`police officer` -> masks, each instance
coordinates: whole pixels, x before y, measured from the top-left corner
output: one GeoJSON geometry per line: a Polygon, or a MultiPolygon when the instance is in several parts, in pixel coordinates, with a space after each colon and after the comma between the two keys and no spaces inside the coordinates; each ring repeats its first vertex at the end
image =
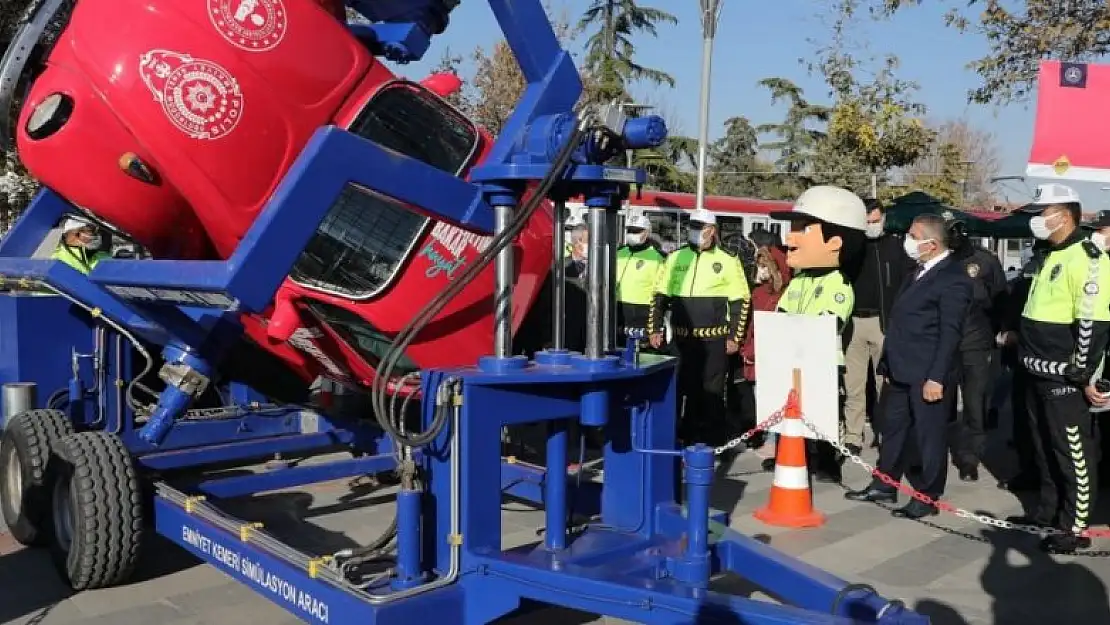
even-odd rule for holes
{"type": "Polygon", "coordinates": [[[1001,330],[1007,285],[1004,271],[997,257],[985,248],[975,244],[969,239],[965,222],[958,220],[948,220],[949,246],[972,284],[972,301],[965,319],[956,365],[964,408],[957,414],[956,402],[950,402],[958,430],[951,442],[954,461],[961,481],[978,481],[978,469],[985,446],[987,414],[991,395],[991,382],[995,357],[995,338],[1001,330]]]}
{"type": "Polygon", "coordinates": [[[72,268],[84,274],[88,274],[100,261],[111,257],[107,253],[98,251],[101,241],[96,228],[90,221],[80,217],[68,217],[62,224],[62,237],[50,258],[61,261],[72,268]]]}
{"type": "Polygon", "coordinates": [[[679,378],[680,407],[684,399],[679,436],[683,441],[722,444],[727,436],[724,396],[728,367],[728,356],[739,352],[740,343],[745,334],[750,307],[750,289],[738,258],[719,246],[715,214],[698,208],[690,213],[688,245],[668,255],[659,274],[648,318],[651,347],[658,349],[663,345],[663,316],[669,309],[673,332],[680,357],[679,378]]]}
{"type": "Polygon", "coordinates": [[[1054,183],[1039,186],[1029,210],[1040,213],[1030,220],[1032,235],[1052,245],[1033,281],[1023,313],[1018,338],[1020,360],[1030,375],[1027,402],[1036,459],[1041,477],[1041,495],[1038,508],[1030,517],[1018,517],[1019,521],[1058,528],[1065,533],[1045,537],[1041,547],[1049,552],[1068,553],[1090,546],[1090,538],[1080,535],[1087,529],[1097,490],[1097,451],[1089,402],[1099,401],[1102,395],[1089,382],[1102,357],[1110,327],[1110,259],[1078,229],[1081,207],[1079,197],[1072,188],[1054,183]]]}
{"type": "Polygon", "coordinates": [[[650,242],[651,227],[650,220],[640,213],[629,217],[626,224],[625,245],[617,250],[617,297],[620,304],[618,311],[618,329],[622,336],[638,336],[646,339],[648,334],[647,323],[655,286],[666,256],[650,242]]]}

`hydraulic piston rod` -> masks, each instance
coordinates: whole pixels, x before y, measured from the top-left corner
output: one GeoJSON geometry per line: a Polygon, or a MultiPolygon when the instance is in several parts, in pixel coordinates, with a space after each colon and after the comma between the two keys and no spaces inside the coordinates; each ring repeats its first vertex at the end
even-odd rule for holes
{"type": "Polygon", "coordinates": [[[608,236],[606,211],[598,207],[590,207],[588,214],[589,218],[588,279],[586,357],[593,359],[600,359],[605,355],[606,339],[607,304],[605,283],[608,277],[608,270],[605,258],[607,247],[605,242],[608,236]]]}
{"type": "MultiPolygon", "coordinates": [[[[495,329],[495,343],[494,350],[496,358],[509,358],[512,354],[512,289],[514,269],[514,246],[510,243],[499,252],[496,259],[495,329]]],[[[495,229],[498,236],[510,227],[513,207],[505,205],[494,206],[495,216],[495,229]]]]}

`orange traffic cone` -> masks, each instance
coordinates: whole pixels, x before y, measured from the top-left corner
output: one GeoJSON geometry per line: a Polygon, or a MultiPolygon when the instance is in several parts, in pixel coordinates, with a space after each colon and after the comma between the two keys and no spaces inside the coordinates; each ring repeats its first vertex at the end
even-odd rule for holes
{"type": "Polygon", "coordinates": [[[818,527],[825,523],[825,515],[814,509],[810,487],[806,455],[805,427],[802,421],[798,390],[792,390],[784,411],[783,428],[778,437],[774,476],[768,504],[754,513],[754,517],[770,525],[797,528],[818,527]]]}

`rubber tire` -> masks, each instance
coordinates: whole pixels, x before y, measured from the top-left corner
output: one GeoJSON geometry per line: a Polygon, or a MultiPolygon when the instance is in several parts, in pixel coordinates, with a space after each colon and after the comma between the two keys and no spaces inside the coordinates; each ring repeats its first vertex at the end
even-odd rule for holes
{"type": "Polygon", "coordinates": [[[76,591],[90,590],[118,585],[129,579],[138,561],[144,533],[142,486],[128,450],[116,435],[103,432],[85,432],[68,436],[57,443],[48,476],[54,495],[68,497],[72,514],[72,536],[68,550],[58,538],[59,517],[55,496],[51,497],[54,529],[51,533],[51,552],[55,567],[65,582],[76,591]]]}
{"type": "Polygon", "coordinates": [[[0,443],[0,513],[13,538],[21,544],[28,546],[43,546],[48,544],[51,528],[49,519],[50,505],[50,490],[47,480],[47,468],[53,446],[57,441],[73,433],[72,423],[63,411],[42,409],[17,414],[7,421],[0,443]],[[10,504],[12,493],[8,492],[7,476],[9,454],[13,448],[20,462],[22,477],[21,508],[17,513],[10,504]]]}

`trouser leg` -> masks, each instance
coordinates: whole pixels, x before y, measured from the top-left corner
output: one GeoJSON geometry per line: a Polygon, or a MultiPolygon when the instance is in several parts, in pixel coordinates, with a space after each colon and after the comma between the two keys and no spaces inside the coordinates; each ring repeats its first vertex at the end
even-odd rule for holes
{"type": "MultiPolygon", "coordinates": [[[[882,435],[877,469],[897,482],[901,481],[907,467],[908,441],[911,431],[912,420],[909,393],[911,387],[892,383],[888,380],[884,385],[877,413],[877,431],[882,435]]],[[[890,487],[875,482],[875,486],[889,490],[890,487]]]]}
{"type": "Polygon", "coordinates": [[[983,452],[985,437],[985,428],[991,360],[991,350],[973,350],[962,353],[960,364],[961,382],[960,386],[963,396],[963,411],[959,418],[956,430],[957,436],[954,442],[955,460],[960,466],[971,468],[978,466],[983,452]]]}
{"type": "Polygon", "coordinates": [[[869,346],[870,326],[878,323],[878,317],[868,318],[854,317],[852,335],[845,351],[845,401],[844,412],[846,425],[844,440],[844,444],[862,446],[864,426],[866,421],[867,389],[868,374],[871,367],[871,350],[869,346]]]}
{"type": "Polygon", "coordinates": [[[913,438],[920,456],[921,466],[920,476],[911,476],[917,483],[913,484],[916,490],[935,499],[943,495],[946,484],[948,463],[947,438],[948,419],[950,412],[950,403],[955,401],[954,392],[946,392],[944,398],[937,402],[925,402],[921,385],[914,385],[909,392],[909,402],[912,415],[912,426],[913,438]]]}
{"type": "Polygon", "coordinates": [[[1023,367],[1017,365],[1012,372],[1011,404],[1012,422],[1012,438],[1017,459],[1018,471],[1017,476],[1023,481],[1036,483],[1038,474],[1038,462],[1033,434],[1034,423],[1029,406],[1028,398],[1033,381],[1023,367]]]}
{"type": "Polygon", "coordinates": [[[1060,384],[1047,385],[1047,394],[1043,395],[1047,430],[1051,438],[1051,448],[1058,470],[1055,475],[1060,502],[1058,528],[1078,535],[1088,528],[1097,490],[1097,452],[1092,417],[1082,392],[1078,387],[1060,384]]]}
{"type": "Polygon", "coordinates": [[[678,437],[685,443],[692,442],[695,433],[692,429],[695,416],[700,411],[697,405],[700,398],[700,392],[702,372],[702,360],[696,342],[680,338],[675,344],[679,358],[678,383],[679,420],[678,437]]]}
{"type": "Polygon", "coordinates": [[[1026,403],[1031,449],[1040,480],[1039,499],[1038,505],[1032,517],[1037,521],[1048,523],[1053,521],[1061,504],[1059,491],[1057,485],[1062,479],[1052,444],[1051,428],[1045,400],[1050,383],[1027,376],[1029,383],[1026,389],[1026,403]]]}
{"type": "Polygon", "coordinates": [[[701,340],[703,351],[703,365],[702,369],[699,426],[702,437],[699,441],[714,445],[720,445],[727,441],[728,431],[728,423],[725,410],[725,390],[729,368],[729,360],[726,350],[726,339],[701,340]]]}

